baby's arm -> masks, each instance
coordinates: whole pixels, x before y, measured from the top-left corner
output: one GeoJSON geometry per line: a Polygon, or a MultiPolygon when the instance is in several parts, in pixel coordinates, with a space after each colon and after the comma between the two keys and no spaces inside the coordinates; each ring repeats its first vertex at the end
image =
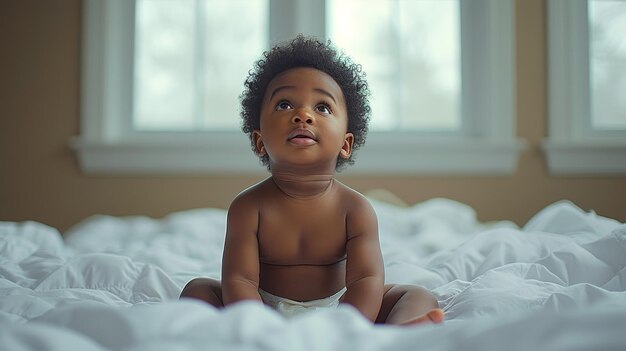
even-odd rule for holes
{"type": "Polygon", "coordinates": [[[384,266],[378,238],[378,226],[375,212],[367,200],[360,195],[356,200],[356,204],[350,210],[347,217],[347,228],[348,232],[347,253],[346,284],[347,290],[342,301],[355,307],[368,319],[375,321],[381,306],[384,292],[384,266]]]}
{"type": "Polygon", "coordinates": [[[258,225],[258,207],[248,194],[235,198],[228,211],[227,228],[222,263],[222,284],[223,304],[227,305],[242,300],[261,300],[258,290],[259,282],[259,260],[257,235],[258,225]]]}

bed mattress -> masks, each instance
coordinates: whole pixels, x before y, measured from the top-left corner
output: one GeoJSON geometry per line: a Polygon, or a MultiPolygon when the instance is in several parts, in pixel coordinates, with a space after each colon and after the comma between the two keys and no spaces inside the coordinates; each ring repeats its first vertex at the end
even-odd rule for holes
{"type": "Polygon", "coordinates": [[[62,234],[55,229],[38,222],[0,222],[0,350],[410,350],[626,350],[626,225],[581,209],[566,200],[546,207],[521,228],[507,221],[480,224],[472,207],[447,199],[434,199],[407,208],[371,200],[377,213],[387,282],[417,284],[432,290],[447,315],[445,324],[410,327],[372,325],[351,307],[342,305],[336,310],[314,311],[288,320],[260,303],[244,302],[219,310],[198,301],[177,299],[182,287],[192,278],[205,276],[219,279],[226,218],[225,210],[207,208],[174,213],[164,218],[93,216],[62,234]]]}

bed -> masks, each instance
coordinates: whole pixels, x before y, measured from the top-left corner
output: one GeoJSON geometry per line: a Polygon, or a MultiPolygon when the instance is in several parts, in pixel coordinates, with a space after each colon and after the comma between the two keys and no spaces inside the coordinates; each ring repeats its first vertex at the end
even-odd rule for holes
{"type": "Polygon", "coordinates": [[[197,301],[176,299],[185,283],[197,276],[219,278],[226,214],[222,209],[199,209],[174,213],[164,218],[91,216],[61,235],[56,229],[33,221],[0,223],[0,350],[340,350],[626,350],[626,224],[581,209],[564,200],[540,210],[521,229],[507,220],[480,224],[472,207],[446,199],[435,199],[405,207],[371,199],[378,216],[387,282],[418,284],[433,290],[448,318],[444,324],[413,327],[373,326],[347,305],[331,311],[315,311],[288,320],[261,304],[246,301],[221,310],[197,301]]]}

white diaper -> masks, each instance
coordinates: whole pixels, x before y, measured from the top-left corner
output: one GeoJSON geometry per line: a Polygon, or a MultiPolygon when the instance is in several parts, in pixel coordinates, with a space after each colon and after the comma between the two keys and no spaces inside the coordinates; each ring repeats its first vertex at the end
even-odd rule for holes
{"type": "Polygon", "coordinates": [[[282,315],[286,317],[291,317],[303,312],[307,311],[323,309],[333,309],[337,307],[339,303],[339,300],[346,290],[345,287],[331,296],[326,298],[302,302],[289,299],[274,295],[260,289],[259,288],[259,293],[264,303],[273,308],[282,315]]]}

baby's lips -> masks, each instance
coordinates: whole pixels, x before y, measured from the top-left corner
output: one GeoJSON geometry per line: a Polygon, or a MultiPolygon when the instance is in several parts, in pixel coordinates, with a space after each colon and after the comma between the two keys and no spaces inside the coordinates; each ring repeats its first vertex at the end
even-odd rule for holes
{"type": "Polygon", "coordinates": [[[289,133],[288,138],[289,141],[293,141],[292,140],[297,138],[304,139],[309,139],[315,142],[317,141],[315,134],[311,131],[307,129],[303,128],[298,128],[289,133]]]}
{"type": "Polygon", "coordinates": [[[317,141],[309,137],[303,136],[297,136],[293,138],[288,139],[290,140],[288,141],[294,144],[303,146],[310,145],[317,143],[317,141]]]}

